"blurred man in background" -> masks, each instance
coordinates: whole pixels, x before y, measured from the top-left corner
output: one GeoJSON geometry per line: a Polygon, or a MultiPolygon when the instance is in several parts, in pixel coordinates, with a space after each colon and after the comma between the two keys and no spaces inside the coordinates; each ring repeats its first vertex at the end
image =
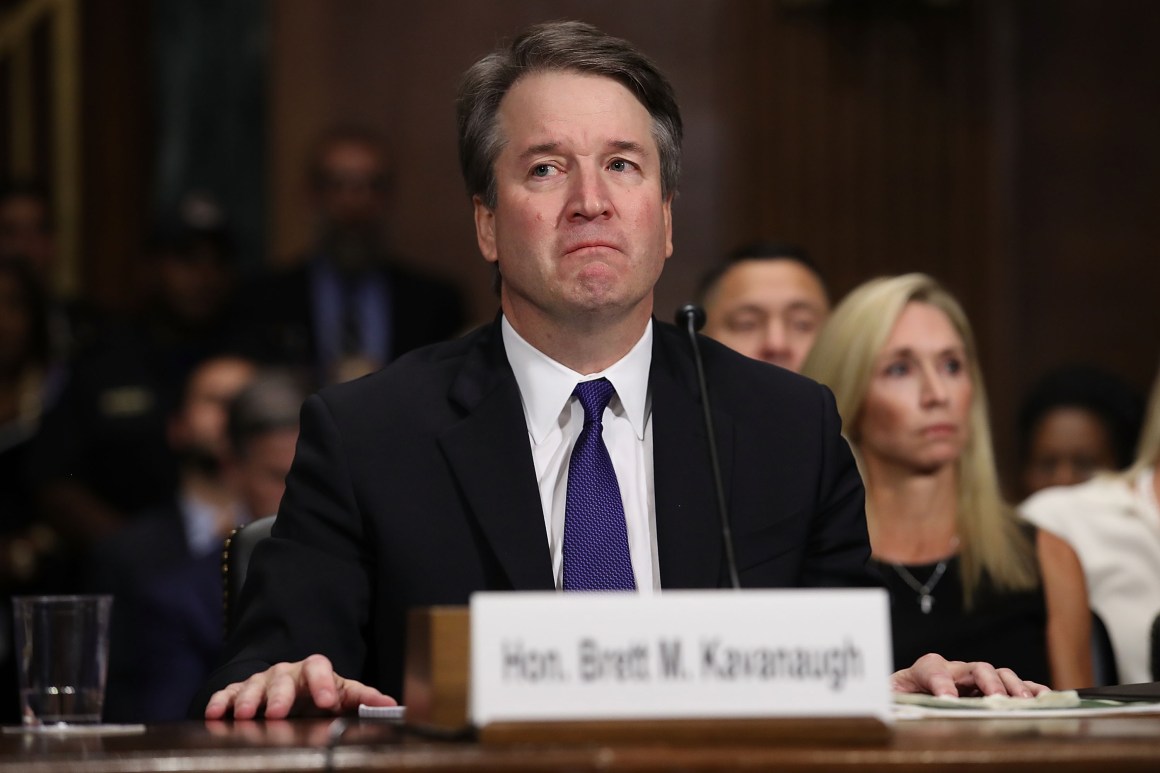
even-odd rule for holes
{"type": "Polygon", "coordinates": [[[760,242],[736,249],[702,280],[700,302],[706,313],[705,334],[749,357],[765,361],[798,372],[829,311],[830,306],[827,289],[816,265],[803,249],[795,245],[778,242],[760,242]]]}
{"type": "Polygon", "coordinates": [[[30,461],[30,473],[46,517],[81,550],[120,528],[136,514],[167,501],[177,483],[177,465],[166,439],[166,425],[192,370],[202,361],[229,348],[232,341],[232,305],[236,280],[233,244],[224,215],[213,200],[200,194],[188,197],[180,211],[161,221],[155,228],[141,269],[146,290],[143,306],[135,315],[108,327],[103,336],[76,356],[58,403],[46,416],[30,461]]]}
{"type": "Polygon", "coordinates": [[[424,276],[403,265],[389,250],[385,223],[390,205],[391,177],[386,151],[373,133],[360,129],[334,129],[319,140],[309,164],[309,186],[317,220],[317,235],[300,265],[261,278],[247,294],[248,322],[262,355],[303,370],[318,384],[347,380],[379,368],[411,349],[458,334],[465,320],[459,292],[449,285],[424,276]]]}
{"type": "Polygon", "coordinates": [[[306,394],[292,378],[280,372],[258,373],[250,361],[229,356],[210,359],[193,372],[183,405],[170,422],[170,442],[183,461],[181,483],[171,504],[141,518],[99,547],[91,570],[91,590],[115,594],[106,713],[109,721],[169,721],[181,718],[224,643],[221,560],[224,541],[235,528],[276,511],[297,440],[298,412],[306,394]]]}

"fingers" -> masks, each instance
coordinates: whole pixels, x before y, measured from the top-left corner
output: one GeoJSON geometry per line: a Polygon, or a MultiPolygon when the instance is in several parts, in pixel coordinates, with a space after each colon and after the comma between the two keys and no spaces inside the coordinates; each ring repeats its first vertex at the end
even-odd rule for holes
{"type": "Polygon", "coordinates": [[[994,668],[989,664],[981,662],[960,662],[956,661],[948,664],[955,676],[955,680],[959,688],[959,694],[966,695],[980,695],[1003,694],[1007,693],[1003,681],[994,668]]]}
{"type": "Polygon", "coordinates": [[[229,711],[233,704],[234,698],[241,686],[240,683],[234,683],[221,690],[214,693],[211,697],[207,704],[204,715],[207,720],[218,720],[224,718],[229,711]]]}
{"type": "Polygon", "coordinates": [[[234,719],[252,719],[258,716],[260,710],[267,702],[271,686],[277,679],[280,672],[291,666],[290,664],[279,664],[263,672],[256,674],[238,685],[230,685],[238,688],[234,694],[232,702],[233,714],[234,719]]]}
{"type": "Polygon", "coordinates": [[[941,697],[977,694],[988,695],[1007,695],[1015,697],[1032,697],[1050,691],[1046,686],[1020,679],[1016,673],[1007,668],[996,668],[986,662],[973,662],[949,661],[933,653],[922,657],[911,667],[898,672],[892,678],[893,689],[898,692],[924,692],[941,697]]]}
{"type": "Polygon", "coordinates": [[[895,672],[891,679],[892,691],[902,693],[927,693],[939,696],[958,695],[958,688],[950,671],[948,662],[939,655],[931,653],[920,658],[911,667],[895,672]]]}
{"type": "Polygon", "coordinates": [[[1002,683],[1002,691],[996,691],[996,694],[1005,694],[1014,697],[1033,697],[1034,693],[1017,674],[1010,669],[1006,668],[1001,668],[996,671],[998,677],[1002,683]]]}
{"type": "Polygon", "coordinates": [[[315,707],[324,711],[333,712],[340,708],[339,692],[345,681],[334,672],[331,662],[325,657],[321,655],[313,655],[302,661],[300,686],[304,688],[311,698],[315,707]]]}
{"type": "Polygon", "coordinates": [[[344,713],[356,711],[360,704],[366,704],[372,706],[397,706],[397,701],[393,698],[382,693],[375,688],[353,680],[345,680],[340,699],[340,710],[344,713]]]}
{"type": "Polygon", "coordinates": [[[243,690],[235,704],[235,718],[242,719],[254,717],[263,697],[265,704],[264,716],[269,719],[282,719],[288,717],[300,702],[304,689],[302,673],[305,661],[293,663],[281,663],[275,665],[259,676],[266,677],[257,684],[262,688],[261,693],[256,689],[252,694],[243,690]],[[248,701],[252,697],[255,701],[253,715],[249,711],[251,705],[248,701]],[[245,709],[246,715],[238,714],[245,709]]]}
{"type": "Polygon", "coordinates": [[[941,656],[933,653],[929,653],[917,661],[913,668],[917,673],[915,678],[919,691],[927,692],[935,696],[944,697],[959,696],[959,684],[957,671],[955,667],[963,664],[956,662],[950,662],[941,656]]]}
{"type": "Polygon", "coordinates": [[[1036,697],[1045,693],[1052,692],[1052,688],[1048,686],[1024,679],[1024,685],[1031,691],[1032,695],[1036,697]]]}
{"type": "MultiPolygon", "coordinates": [[[[957,680],[961,688],[965,688],[965,694],[970,694],[972,691],[984,695],[996,695],[1016,697],[1033,697],[1037,693],[1013,671],[1008,668],[996,668],[984,662],[950,664],[962,668],[957,680]]],[[[1042,689],[1043,685],[1035,685],[1042,689]]]]}
{"type": "Polygon", "coordinates": [[[252,676],[243,682],[232,684],[214,694],[206,706],[205,719],[222,719],[232,711],[233,719],[245,720],[257,717],[264,707],[264,716],[269,719],[283,719],[296,712],[302,703],[310,704],[328,712],[333,712],[338,705],[336,682],[339,678],[334,672],[330,661],[321,655],[314,655],[303,661],[292,663],[280,663],[252,676]]]}
{"type": "Polygon", "coordinates": [[[241,682],[232,684],[212,695],[203,714],[207,720],[220,720],[232,712],[234,719],[244,720],[256,718],[262,712],[267,719],[283,719],[295,714],[319,712],[333,714],[353,712],[363,703],[378,706],[397,706],[396,701],[375,688],[354,680],[344,678],[335,672],[331,661],[322,655],[314,655],[295,663],[280,663],[241,682]]]}

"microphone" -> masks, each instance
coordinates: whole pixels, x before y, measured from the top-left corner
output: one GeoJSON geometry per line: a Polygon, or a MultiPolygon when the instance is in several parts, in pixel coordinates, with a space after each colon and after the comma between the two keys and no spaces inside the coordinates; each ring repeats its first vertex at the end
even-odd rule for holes
{"type": "Polygon", "coordinates": [[[696,333],[705,325],[706,315],[702,308],[693,304],[684,304],[676,311],[675,323],[686,330],[692,350],[701,398],[704,426],[706,431],[711,471],[712,471],[726,562],[732,588],[736,590],[741,588],[737,570],[731,528],[727,510],[717,451],[709,401],[706,379],[696,333]]]}
{"type": "MultiPolygon", "coordinates": [[[[704,326],[706,322],[706,313],[701,307],[691,303],[688,303],[681,306],[676,313],[676,324],[680,327],[685,327],[690,328],[690,335],[694,332],[700,331],[704,326]]],[[[691,338],[698,362],[700,361],[695,338],[691,338]]]]}

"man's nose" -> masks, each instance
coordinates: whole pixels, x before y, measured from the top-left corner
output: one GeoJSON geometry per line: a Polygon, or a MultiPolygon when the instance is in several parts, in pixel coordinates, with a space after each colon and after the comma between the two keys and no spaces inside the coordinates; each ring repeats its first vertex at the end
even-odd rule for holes
{"type": "Polygon", "coordinates": [[[762,359],[779,364],[790,356],[789,338],[786,327],[781,320],[774,318],[769,321],[766,326],[762,343],[763,355],[762,359]]]}
{"type": "Polygon", "coordinates": [[[590,220],[606,216],[611,212],[611,204],[607,182],[599,169],[593,169],[579,164],[570,172],[571,198],[569,205],[569,217],[590,220]]]}

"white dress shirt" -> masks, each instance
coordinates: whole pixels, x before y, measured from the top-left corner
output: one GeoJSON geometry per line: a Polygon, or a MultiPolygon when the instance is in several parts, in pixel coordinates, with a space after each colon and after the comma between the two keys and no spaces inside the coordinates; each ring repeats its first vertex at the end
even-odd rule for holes
{"type": "Polygon", "coordinates": [[[657,557],[653,481],[651,409],[648,380],[651,363],[653,329],[651,319],[639,342],[620,360],[600,373],[580,374],[555,361],[532,346],[503,317],[501,325],[505,350],[519,387],[538,484],[556,588],[562,588],[563,556],[562,551],[569,459],[583,426],[584,414],[579,400],[571,395],[578,382],[607,378],[616,391],[603,415],[603,436],[617,477],[625,514],[629,549],[637,590],[650,593],[660,588],[657,557]]]}

